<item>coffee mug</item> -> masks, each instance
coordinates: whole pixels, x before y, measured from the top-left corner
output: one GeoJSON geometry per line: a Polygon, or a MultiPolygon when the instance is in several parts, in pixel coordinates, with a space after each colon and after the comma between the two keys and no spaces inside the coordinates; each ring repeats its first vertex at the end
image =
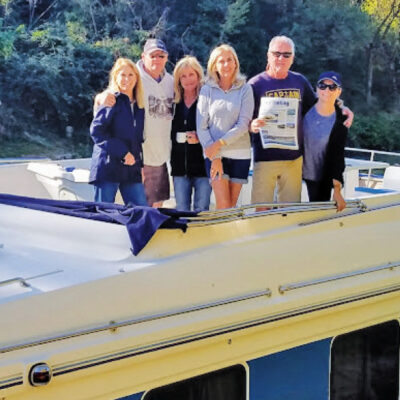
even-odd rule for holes
{"type": "Polygon", "coordinates": [[[185,143],[187,138],[186,136],[186,132],[177,132],[176,135],[176,141],[179,143],[185,143]]]}

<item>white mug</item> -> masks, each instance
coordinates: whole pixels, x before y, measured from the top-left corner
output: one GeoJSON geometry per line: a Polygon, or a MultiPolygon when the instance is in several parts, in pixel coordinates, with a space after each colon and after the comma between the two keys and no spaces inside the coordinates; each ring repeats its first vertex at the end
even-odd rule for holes
{"type": "Polygon", "coordinates": [[[179,143],[185,143],[187,138],[186,136],[186,132],[177,132],[176,135],[176,141],[179,143]]]}

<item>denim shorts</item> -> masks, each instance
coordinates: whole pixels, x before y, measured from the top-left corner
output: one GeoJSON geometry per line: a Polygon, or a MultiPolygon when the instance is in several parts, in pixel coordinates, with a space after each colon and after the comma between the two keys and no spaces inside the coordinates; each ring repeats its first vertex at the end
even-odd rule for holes
{"type": "MultiPolygon", "coordinates": [[[[222,157],[223,173],[222,177],[231,181],[235,183],[239,183],[244,184],[248,182],[248,177],[250,166],[250,159],[235,159],[222,157]]],[[[210,178],[211,161],[206,157],[205,161],[207,176],[210,178]]]]}

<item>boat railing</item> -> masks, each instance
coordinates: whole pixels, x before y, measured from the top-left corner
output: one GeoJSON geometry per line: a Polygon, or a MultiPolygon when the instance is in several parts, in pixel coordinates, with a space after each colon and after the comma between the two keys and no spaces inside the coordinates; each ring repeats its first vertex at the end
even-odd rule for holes
{"type": "MultiPolygon", "coordinates": [[[[283,216],[287,214],[294,213],[336,209],[336,204],[333,200],[328,202],[312,202],[274,203],[261,203],[245,205],[238,207],[220,210],[202,212],[193,217],[187,217],[189,227],[190,226],[200,226],[216,224],[234,221],[244,219],[257,218],[270,215],[275,215],[279,214],[283,216]]],[[[346,202],[346,209],[357,209],[360,211],[364,211],[368,208],[363,201],[355,199],[346,202]]]]}
{"type": "MultiPolygon", "coordinates": [[[[346,146],[345,151],[353,153],[363,153],[367,155],[367,159],[371,162],[376,161],[376,156],[380,156],[380,158],[385,158],[385,162],[395,157],[398,159],[394,162],[390,162],[390,164],[395,165],[400,165],[400,152],[393,152],[377,150],[347,147],[346,146]]],[[[366,181],[367,187],[370,185],[371,181],[374,177],[372,172],[373,168],[368,168],[368,172],[366,177],[367,183],[366,181]]]]}
{"type": "Polygon", "coordinates": [[[19,157],[17,158],[0,158],[0,165],[20,164],[25,164],[27,163],[40,161],[43,162],[51,161],[51,159],[47,157],[19,157]]]}

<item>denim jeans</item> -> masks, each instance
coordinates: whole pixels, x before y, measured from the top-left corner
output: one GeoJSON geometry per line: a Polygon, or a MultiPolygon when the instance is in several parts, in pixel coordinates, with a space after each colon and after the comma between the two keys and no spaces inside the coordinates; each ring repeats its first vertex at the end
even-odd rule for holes
{"type": "Polygon", "coordinates": [[[99,202],[103,202],[114,203],[116,194],[119,189],[125,204],[127,205],[131,203],[135,205],[146,206],[148,205],[147,202],[143,184],[141,183],[121,182],[123,183],[113,182],[101,182],[95,184],[95,192],[94,201],[99,202]]]}
{"type": "Polygon", "coordinates": [[[201,211],[208,210],[210,204],[211,186],[207,177],[192,177],[192,178],[180,176],[174,176],[173,178],[176,203],[176,209],[180,211],[191,211],[192,195],[194,189],[193,211],[201,211]]]}

